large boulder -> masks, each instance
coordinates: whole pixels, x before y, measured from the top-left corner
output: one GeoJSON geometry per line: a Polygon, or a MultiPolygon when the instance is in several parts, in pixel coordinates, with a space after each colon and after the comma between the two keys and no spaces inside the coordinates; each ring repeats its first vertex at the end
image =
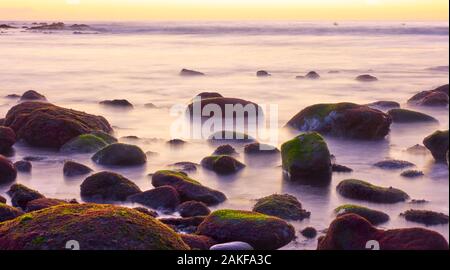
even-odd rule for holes
{"type": "Polygon", "coordinates": [[[347,204],[337,207],[334,211],[335,213],[338,217],[343,215],[353,213],[351,214],[356,214],[366,219],[371,223],[374,225],[378,225],[386,222],[389,221],[390,217],[386,213],[376,210],[372,209],[362,206],[351,204],[347,204]]]}
{"type": "Polygon", "coordinates": [[[82,134],[72,139],[59,148],[61,152],[69,154],[78,153],[92,153],[97,151],[107,146],[109,144],[103,140],[103,139],[92,134],[82,134]]]}
{"type": "Polygon", "coordinates": [[[403,109],[392,109],[388,111],[388,113],[391,117],[393,122],[396,123],[409,123],[428,122],[438,122],[438,120],[433,117],[423,113],[415,111],[403,109]]]}
{"type": "Polygon", "coordinates": [[[261,249],[268,250],[277,249],[284,246],[293,240],[295,236],[295,231],[294,227],[285,221],[279,218],[249,211],[231,210],[223,209],[225,210],[218,210],[210,214],[198,227],[197,234],[208,236],[222,243],[237,241],[246,242],[256,249],[261,249]]]}
{"type": "Polygon", "coordinates": [[[307,133],[304,133],[285,143],[281,146],[282,166],[284,170],[288,175],[291,180],[314,185],[324,185],[329,183],[331,179],[332,166],[330,153],[324,139],[317,132],[311,132],[307,133]]]}
{"type": "Polygon", "coordinates": [[[86,204],[67,204],[49,208],[36,212],[32,212],[0,225],[0,250],[62,250],[66,248],[66,243],[71,240],[76,240],[82,250],[186,250],[190,249],[175,232],[154,218],[132,209],[110,205],[86,204]]]}
{"type": "Polygon", "coordinates": [[[31,201],[42,198],[46,197],[37,191],[29,188],[21,184],[15,184],[10,187],[10,188],[7,192],[7,193],[11,198],[11,202],[13,206],[23,208],[21,209],[26,209],[27,204],[31,201]]]}
{"type": "Polygon", "coordinates": [[[2,155],[0,155],[0,184],[10,183],[11,182],[15,180],[17,176],[17,171],[13,163],[2,155]]]}
{"type": "Polygon", "coordinates": [[[208,205],[218,204],[226,200],[226,196],[221,192],[204,186],[199,182],[189,177],[185,174],[179,172],[167,170],[158,171],[152,175],[152,185],[156,187],[167,185],[174,187],[178,192],[182,201],[189,201],[191,200],[203,202],[208,205]]]}
{"type": "Polygon", "coordinates": [[[124,201],[130,196],[141,192],[140,188],[130,180],[119,174],[105,171],[106,172],[102,172],[96,173],[86,178],[80,186],[81,196],[86,199],[93,200],[103,200],[120,201],[124,201]]]}
{"type": "Polygon", "coordinates": [[[2,126],[0,126],[0,153],[2,153],[11,149],[11,147],[15,144],[16,140],[16,136],[15,132],[11,128],[2,126]]]}
{"type": "Polygon", "coordinates": [[[449,84],[447,84],[436,88],[436,89],[425,91],[423,91],[415,95],[408,100],[409,105],[410,104],[422,106],[447,106],[449,103],[449,84]]]}
{"type": "Polygon", "coordinates": [[[211,170],[217,173],[222,175],[226,175],[235,173],[239,171],[245,167],[245,165],[234,158],[230,156],[226,155],[221,155],[217,156],[209,156],[202,159],[201,164],[205,169],[211,170]]]}
{"type": "Polygon", "coordinates": [[[363,200],[371,202],[380,203],[394,203],[406,201],[410,197],[403,191],[395,188],[389,187],[382,187],[373,185],[367,182],[360,180],[352,179],[348,179],[342,181],[338,184],[336,189],[339,194],[347,198],[359,200],[363,200]]]}
{"type": "Polygon", "coordinates": [[[302,204],[298,201],[296,197],[288,194],[275,194],[258,199],[252,210],[252,211],[272,216],[275,216],[287,220],[302,220],[306,218],[309,218],[311,213],[307,211],[302,208],[302,204]]]}
{"type": "Polygon", "coordinates": [[[134,145],[119,143],[113,143],[103,148],[97,152],[93,155],[92,160],[97,163],[103,165],[131,166],[146,164],[147,158],[145,154],[138,146],[134,145]]]}
{"type": "Polygon", "coordinates": [[[322,134],[327,134],[340,137],[371,140],[374,139],[383,139],[389,133],[391,121],[390,116],[380,111],[364,105],[359,105],[351,103],[336,103],[334,104],[318,104],[307,107],[294,116],[286,125],[290,127],[302,131],[316,131],[322,134]]]}
{"type": "Polygon", "coordinates": [[[156,209],[170,210],[172,211],[179,205],[180,201],[179,195],[177,191],[173,187],[169,186],[162,186],[156,188],[132,195],[128,198],[131,202],[138,203],[151,208],[156,209]]]}
{"type": "Polygon", "coordinates": [[[3,203],[0,203],[0,223],[5,221],[13,219],[24,214],[25,213],[21,210],[17,208],[9,206],[3,203]]]}
{"type": "Polygon", "coordinates": [[[25,102],[11,108],[8,112],[5,119],[5,126],[8,126],[14,130],[18,139],[22,139],[32,146],[43,147],[59,148],[70,140],[80,135],[96,131],[102,131],[108,133],[112,132],[112,128],[106,119],[101,116],[92,115],[82,112],[56,106],[48,103],[38,102],[25,102]]]}
{"type": "Polygon", "coordinates": [[[436,232],[421,228],[394,229],[390,230],[382,230],[375,228],[369,221],[358,215],[352,214],[348,214],[337,218],[330,225],[325,236],[319,239],[317,250],[361,250],[368,249],[372,240],[377,242],[381,250],[449,250],[448,242],[443,236],[436,232]]]}
{"type": "Polygon", "coordinates": [[[449,222],[449,216],[443,213],[436,212],[427,210],[420,210],[410,209],[399,215],[403,217],[408,221],[420,223],[424,224],[428,226],[433,225],[448,224],[449,222]]]}
{"type": "Polygon", "coordinates": [[[436,131],[430,135],[425,138],[424,137],[423,143],[431,152],[435,160],[439,162],[446,162],[449,149],[449,130],[444,130],[446,131],[436,131]]]}

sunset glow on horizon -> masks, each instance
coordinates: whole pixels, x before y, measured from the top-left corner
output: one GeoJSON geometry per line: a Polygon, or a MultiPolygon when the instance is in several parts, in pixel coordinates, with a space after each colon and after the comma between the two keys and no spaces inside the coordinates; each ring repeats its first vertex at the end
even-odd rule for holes
{"type": "Polygon", "coordinates": [[[208,20],[247,19],[278,19],[301,20],[448,20],[448,12],[449,4],[447,0],[313,0],[193,0],[13,0],[0,0],[0,20],[129,20],[177,20],[204,19],[208,20]]]}

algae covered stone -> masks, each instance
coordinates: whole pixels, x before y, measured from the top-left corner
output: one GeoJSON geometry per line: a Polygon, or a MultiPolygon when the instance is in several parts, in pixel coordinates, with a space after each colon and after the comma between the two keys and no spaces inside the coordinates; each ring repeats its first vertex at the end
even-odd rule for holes
{"type": "Polygon", "coordinates": [[[76,239],[80,246],[80,250],[188,250],[189,248],[181,239],[178,234],[157,220],[147,215],[132,209],[110,205],[88,204],[67,204],[49,208],[39,211],[28,213],[13,220],[0,224],[0,250],[60,250],[65,249],[67,241],[76,239]]]}
{"type": "Polygon", "coordinates": [[[390,217],[385,213],[380,211],[357,205],[351,204],[347,204],[337,207],[334,211],[337,216],[341,216],[349,213],[356,214],[368,220],[368,221],[374,225],[378,225],[386,222],[389,221],[390,217]]]}
{"type": "Polygon", "coordinates": [[[253,211],[268,215],[275,216],[283,219],[290,220],[302,220],[310,217],[310,213],[302,208],[302,204],[298,201],[296,197],[288,194],[275,194],[258,199],[256,203],[253,208],[253,211]]]}
{"type": "Polygon", "coordinates": [[[279,218],[249,211],[223,209],[215,211],[208,216],[198,227],[197,234],[209,236],[220,243],[237,241],[246,242],[256,249],[272,250],[280,248],[286,245],[294,239],[295,235],[295,231],[294,227],[285,221],[279,218]]]}
{"type": "Polygon", "coordinates": [[[201,164],[204,168],[211,170],[219,174],[226,175],[235,173],[239,171],[245,167],[245,165],[234,158],[230,156],[226,155],[220,155],[218,156],[209,156],[202,159],[201,164]]]}
{"type": "Polygon", "coordinates": [[[424,224],[428,226],[432,225],[447,224],[449,223],[449,216],[443,213],[440,213],[428,210],[419,210],[412,209],[404,212],[399,215],[403,217],[407,220],[410,221],[424,224]]]}
{"type": "Polygon", "coordinates": [[[348,179],[340,182],[337,187],[337,190],[339,194],[345,197],[358,200],[363,200],[371,202],[382,203],[395,203],[405,201],[409,198],[408,194],[401,190],[391,187],[384,187],[376,186],[364,181],[355,179],[348,179]]]}
{"type": "Polygon", "coordinates": [[[61,152],[66,153],[92,153],[97,151],[108,145],[108,143],[103,140],[103,139],[92,134],[83,134],[69,141],[63,145],[60,149],[61,152]]]}
{"type": "Polygon", "coordinates": [[[0,203],[0,223],[5,221],[13,219],[24,214],[24,212],[18,208],[12,207],[3,203],[0,203]]]}
{"type": "Polygon", "coordinates": [[[130,196],[141,192],[138,186],[128,179],[121,175],[116,173],[104,171],[92,175],[86,178],[80,186],[81,196],[86,199],[101,200],[124,201],[130,196]]]}
{"type": "Polygon", "coordinates": [[[103,165],[129,166],[140,165],[146,163],[147,159],[146,155],[138,146],[134,145],[119,143],[113,143],[103,148],[97,152],[93,155],[92,160],[97,163],[103,165]]]}
{"type": "Polygon", "coordinates": [[[26,209],[27,203],[36,199],[44,198],[46,197],[37,191],[27,187],[21,184],[15,184],[10,187],[10,188],[7,193],[11,198],[11,202],[13,206],[23,208],[21,209],[26,209]]]}

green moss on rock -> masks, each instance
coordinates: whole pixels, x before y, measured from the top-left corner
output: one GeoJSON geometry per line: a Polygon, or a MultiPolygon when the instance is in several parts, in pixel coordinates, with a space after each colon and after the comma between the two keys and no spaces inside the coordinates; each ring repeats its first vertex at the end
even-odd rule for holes
{"type": "Polygon", "coordinates": [[[66,153],[90,153],[95,152],[99,150],[108,145],[108,143],[101,138],[92,134],[83,134],[71,140],[63,145],[60,149],[61,152],[66,153]]]}
{"type": "Polygon", "coordinates": [[[275,194],[258,199],[256,204],[254,205],[253,210],[255,212],[262,213],[268,215],[275,216],[283,219],[290,220],[302,220],[310,217],[310,212],[303,209],[301,203],[294,196],[287,194],[275,194]]]}
{"type": "Polygon", "coordinates": [[[234,158],[230,156],[226,155],[220,155],[216,156],[209,156],[202,159],[201,164],[201,165],[207,169],[212,170],[217,173],[220,174],[224,175],[236,173],[245,167],[245,165],[234,158]]]}
{"type": "Polygon", "coordinates": [[[384,187],[376,186],[364,181],[355,179],[348,179],[342,181],[338,184],[337,189],[338,193],[343,196],[348,198],[373,202],[382,203],[395,203],[405,201],[409,198],[408,194],[401,190],[395,188],[389,187],[384,187]]]}
{"type": "Polygon", "coordinates": [[[389,215],[388,215],[383,212],[375,210],[365,207],[357,205],[351,204],[346,204],[338,207],[334,210],[337,216],[341,216],[342,215],[351,213],[356,214],[366,219],[374,225],[378,225],[387,222],[389,219],[389,215]]]}

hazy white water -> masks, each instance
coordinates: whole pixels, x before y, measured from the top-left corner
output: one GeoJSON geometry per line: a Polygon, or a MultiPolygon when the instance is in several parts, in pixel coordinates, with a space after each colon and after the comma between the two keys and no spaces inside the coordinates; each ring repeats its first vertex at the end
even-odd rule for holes
{"type": "MultiPolygon", "coordinates": [[[[94,24],[100,31],[94,35],[74,35],[70,32],[38,33],[23,32],[19,29],[6,31],[0,35],[0,96],[35,89],[46,95],[52,103],[105,116],[115,128],[116,136],[136,135],[143,138],[158,138],[163,139],[135,141],[144,149],[158,152],[160,156],[150,157],[144,168],[113,168],[134,181],[144,190],[152,187],[147,174],[178,161],[198,162],[215,149],[205,142],[194,141],[180,149],[169,148],[164,142],[170,138],[170,125],[175,119],[169,115],[168,107],[178,103],[186,103],[200,91],[217,91],[227,96],[244,98],[262,104],[279,104],[279,127],[303,108],[316,103],[346,101],[364,103],[380,100],[394,100],[406,107],[406,100],[418,91],[430,89],[448,82],[448,71],[428,70],[436,66],[448,66],[449,46],[448,23],[352,23],[342,23],[337,27],[328,24],[298,23],[226,23],[172,23],[94,24]],[[114,98],[126,98],[136,106],[132,111],[118,111],[99,106],[98,101],[114,98]],[[177,76],[180,68],[190,68],[206,72],[208,76],[200,78],[185,78],[177,76]],[[381,81],[369,84],[356,82],[352,79],[361,73],[369,73],[378,77],[381,81]],[[318,81],[294,80],[295,75],[302,75],[313,69],[323,77],[318,81]],[[271,78],[256,78],[255,71],[265,69],[272,73],[271,78]],[[162,108],[154,110],[144,108],[143,104],[151,102],[162,108]],[[340,70],[330,75],[329,70],[340,70]]],[[[274,193],[289,193],[295,195],[312,214],[310,219],[292,223],[299,229],[311,225],[319,229],[325,229],[333,218],[332,210],[340,204],[354,202],[387,212],[392,220],[381,227],[389,228],[421,226],[404,220],[398,214],[409,208],[420,208],[449,213],[449,180],[447,166],[435,164],[431,156],[414,156],[403,151],[408,147],[421,142],[424,137],[437,129],[449,129],[448,109],[421,109],[439,119],[440,125],[393,125],[391,134],[382,142],[357,142],[327,138],[330,149],[337,157],[337,162],[355,169],[352,174],[334,174],[332,184],[327,188],[314,188],[292,184],[282,179],[279,159],[246,159],[242,153],[239,158],[248,165],[240,174],[223,178],[202,169],[191,175],[206,185],[223,191],[229,199],[216,208],[251,209],[255,199],[274,193]],[[412,198],[430,200],[429,204],[415,205],[403,203],[393,205],[373,204],[346,199],[336,194],[335,187],[341,179],[358,178],[380,185],[397,187],[406,191],[412,198]],[[411,179],[402,178],[399,171],[387,171],[374,168],[370,165],[387,157],[403,159],[413,162],[427,175],[423,178],[411,179]]],[[[62,174],[62,161],[70,157],[17,144],[13,160],[20,160],[23,156],[36,155],[48,156],[48,161],[34,162],[32,175],[20,174],[17,181],[36,189],[50,197],[79,199],[79,186],[83,179],[65,179],[62,174]]],[[[317,240],[306,240],[299,234],[298,241],[285,247],[298,249],[315,248],[317,240]]],[[[89,155],[78,155],[71,158],[100,170],[109,169],[92,163],[89,155]]],[[[4,115],[17,101],[0,98],[0,115],[4,115]]],[[[449,225],[429,227],[449,237],[449,225]]],[[[280,143],[294,135],[280,129],[280,143]]],[[[3,196],[8,186],[0,187],[3,196]]]]}

